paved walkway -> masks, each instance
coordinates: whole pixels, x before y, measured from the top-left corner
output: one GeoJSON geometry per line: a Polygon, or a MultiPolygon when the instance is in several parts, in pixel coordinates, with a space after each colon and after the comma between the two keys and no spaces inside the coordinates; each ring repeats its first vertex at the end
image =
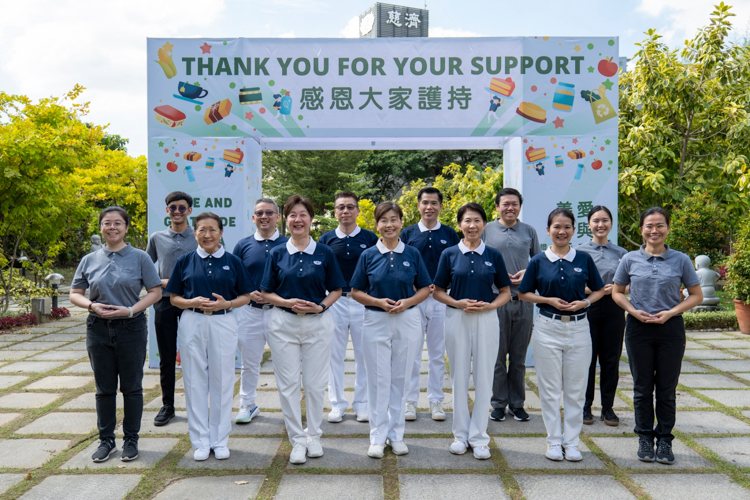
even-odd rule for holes
{"type": "MultiPolygon", "coordinates": [[[[451,412],[444,423],[430,420],[423,392],[419,420],[407,423],[408,455],[397,458],[388,451],[382,461],[366,457],[368,426],[348,415],[341,424],[324,424],[324,456],[297,467],[287,464],[291,447],[286,439],[272,367],[268,360],[263,365],[258,403],[263,413],[249,425],[232,427],[230,460],[194,463],[188,437],[183,388],[178,380],[177,417],[167,427],[155,428],[152,421],[160,405],[158,372],[148,369],[144,378],[144,411],[138,460],[126,464],[114,457],[104,464],[91,463],[90,456],[97,446],[94,383],[85,348],[85,312],[72,307],[72,318],[0,336],[0,500],[9,499],[244,499],[413,499],[500,498],[527,499],[724,498],[750,498],[750,341],[736,332],[690,332],[679,388],[674,465],[646,464],[635,460],[637,441],[633,434],[632,381],[623,351],[616,409],[622,423],[619,427],[606,427],[601,421],[584,428],[581,447],[584,457],[582,463],[554,462],[544,459],[545,443],[534,370],[527,373],[527,406],[532,419],[524,424],[511,420],[490,423],[492,460],[478,462],[471,455],[451,456],[451,412]]],[[[450,384],[446,376],[446,410],[451,408],[450,384]]],[[[346,375],[350,395],[353,375],[346,375]]],[[[122,434],[118,426],[118,449],[122,434]]]]}

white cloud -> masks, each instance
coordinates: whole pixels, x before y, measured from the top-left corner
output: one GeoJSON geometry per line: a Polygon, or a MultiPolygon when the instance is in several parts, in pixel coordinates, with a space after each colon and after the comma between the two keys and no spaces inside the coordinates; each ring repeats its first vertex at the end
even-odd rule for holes
{"type": "Polygon", "coordinates": [[[345,38],[359,38],[359,16],[354,16],[349,20],[344,28],[340,30],[339,35],[345,38]]]}
{"type": "Polygon", "coordinates": [[[484,36],[478,33],[466,30],[460,29],[453,29],[438,27],[432,27],[432,25],[429,29],[429,37],[475,37],[484,36]]]}

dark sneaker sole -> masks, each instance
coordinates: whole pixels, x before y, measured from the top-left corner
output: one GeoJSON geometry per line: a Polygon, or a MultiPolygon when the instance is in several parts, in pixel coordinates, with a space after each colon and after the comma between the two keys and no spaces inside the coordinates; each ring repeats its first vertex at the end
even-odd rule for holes
{"type": "Polygon", "coordinates": [[[659,463],[667,465],[671,465],[674,464],[674,459],[670,459],[665,457],[663,458],[658,458],[655,460],[659,463]]]}
{"type": "Polygon", "coordinates": [[[594,423],[594,419],[584,419],[583,422],[583,424],[588,425],[593,425],[594,423]]]}
{"type": "Polygon", "coordinates": [[[162,421],[160,421],[154,420],[154,425],[157,426],[164,426],[168,424],[170,420],[174,418],[175,416],[175,414],[171,414],[173,415],[168,416],[166,420],[162,421]]]}
{"type": "Polygon", "coordinates": [[[637,459],[643,462],[647,462],[650,463],[655,461],[653,456],[646,456],[644,457],[638,456],[637,459]]]}
{"type": "Polygon", "coordinates": [[[99,463],[107,461],[112,455],[113,454],[117,452],[117,450],[115,446],[109,453],[106,457],[100,458],[92,458],[92,462],[99,463]]]}
{"type": "Polygon", "coordinates": [[[505,421],[506,417],[504,416],[501,418],[497,418],[490,416],[490,419],[494,421],[505,421]]]}
{"type": "Polygon", "coordinates": [[[510,408],[509,407],[508,414],[513,416],[516,421],[529,421],[530,418],[529,417],[523,418],[516,416],[510,408]]]}
{"type": "Polygon", "coordinates": [[[619,426],[619,421],[612,421],[604,419],[603,420],[603,421],[606,425],[615,427],[618,426],[619,426]]]}
{"type": "Polygon", "coordinates": [[[138,454],[134,455],[136,456],[128,457],[122,456],[121,459],[121,461],[126,462],[132,461],[138,458],[138,454]]]}

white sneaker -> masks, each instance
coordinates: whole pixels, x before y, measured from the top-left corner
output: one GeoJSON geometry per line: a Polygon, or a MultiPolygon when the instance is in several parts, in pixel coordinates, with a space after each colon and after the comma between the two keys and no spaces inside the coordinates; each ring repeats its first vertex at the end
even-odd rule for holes
{"type": "Polygon", "coordinates": [[[576,462],[582,460],[582,455],[576,446],[567,447],[564,451],[565,459],[569,461],[576,462]]]}
{"type": "Polygon", "coordinates": [[[342,422],[343,418],[344,412],[337,408],[333,408],[329,413],[327,418],[328,422],[333,423],[338,423],[342,422]]]}
{"type": "Polygon", "coordinates": [[[230,451],[228,447],[222,446],[213,449],[214,455],[216,459],[220,460],[224,460],[229,458],[230,456],[230,451]]]}
{"type": "Polygon", "coordinates": [[[307,441],[307,456],[311,458],[317,458],[323,456],[324,452],[322,446],[320,442],[320,438],[316,436],[317,437],[309,437],[307,441]]]}
{"type": "Polygon", "coordinates": [[[546,454],[546,458],[555,461],[563,461],[563,451],[561,445],[549,445],[546,454]]]}
{"type": "Polygon", "coordinates": [[[387,444],[391,447],[392,451],[395,455],[406,455],[409,451],[407,445],[402,441],[395,441],[387,440],[387,444]]]}
{"type": "Polygon", "coordinates": [[[368,422],[369,420],[369,413],[367,409],[361,409],[356,411],[356,420],[359,422],[368,422]]]}
{"type": "Polygon", "coordinates": [[[442,403],[437,401],[430,403],[430,408],[431,418],[436,421],[445,421],[446,417],[445,413],[442,407],[442,403]]]}
{"type": "Polygon", "coordinates": [[[479,460],[485,460],[490,458],[491,456],[490,450],[488,446],[480,446],[472,448],[474,457],[479,460]]]}
{"type": "Polygon", "coordinates": [[[307,449],[304,444],[298,444],[294,446],[292,452],[291,451],[289,462],[293,464],[302,464],[306,462],[306,453],[307,449]]]}
{"type": "Polygon", "coordinates": [[[384,445],[380,444],[370,444],[367,454],[369,457],[379,459],[383,458],[384,452],[384,445]]]}
{"type": "Polygon", "coordinates": [[[255,405],[251,406],[247,406],[241,405],[238,413],[236,417],[235,422],[239,424],[245,424],[250,423],[252,419],[260,413],[259,407],[255,405]]]}
{"type": "Polygon", "coordinates": [[[203,447],[205,448],[200,448],[195,450],[194,453],[194,460],[197,461],[204,461],[208,459],[211,451],[209,447],[203,447]]]}
{"type": "Polygon", "coordinates": [[[417,420],[416,403],[414,402],[406,402],[405,407],[405,421],[413,421],[417,420]]]}
{"type": "Polygon", "coordinates": [[[467,443],[458,439],[454,439],[454,441],[450,447],[450,451],[452,454],[459,455],[466,453],[467,449],[467,443]]]}

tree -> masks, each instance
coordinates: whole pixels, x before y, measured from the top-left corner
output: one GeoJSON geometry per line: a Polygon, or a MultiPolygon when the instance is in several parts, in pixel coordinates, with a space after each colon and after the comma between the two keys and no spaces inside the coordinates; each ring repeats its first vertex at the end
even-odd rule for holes
{"type": "Polygon", "coordinates": [[[687,254],[692,260],[699,255],[707,255],[715,266],[720,264],[725,256],[724,250],[728,250],[728,239],[729,225],[723,216],[723,212],[707,192],[695,191],[684,199],[671,214],[671,225],[667,243],[672,247],[687,254]]]}

